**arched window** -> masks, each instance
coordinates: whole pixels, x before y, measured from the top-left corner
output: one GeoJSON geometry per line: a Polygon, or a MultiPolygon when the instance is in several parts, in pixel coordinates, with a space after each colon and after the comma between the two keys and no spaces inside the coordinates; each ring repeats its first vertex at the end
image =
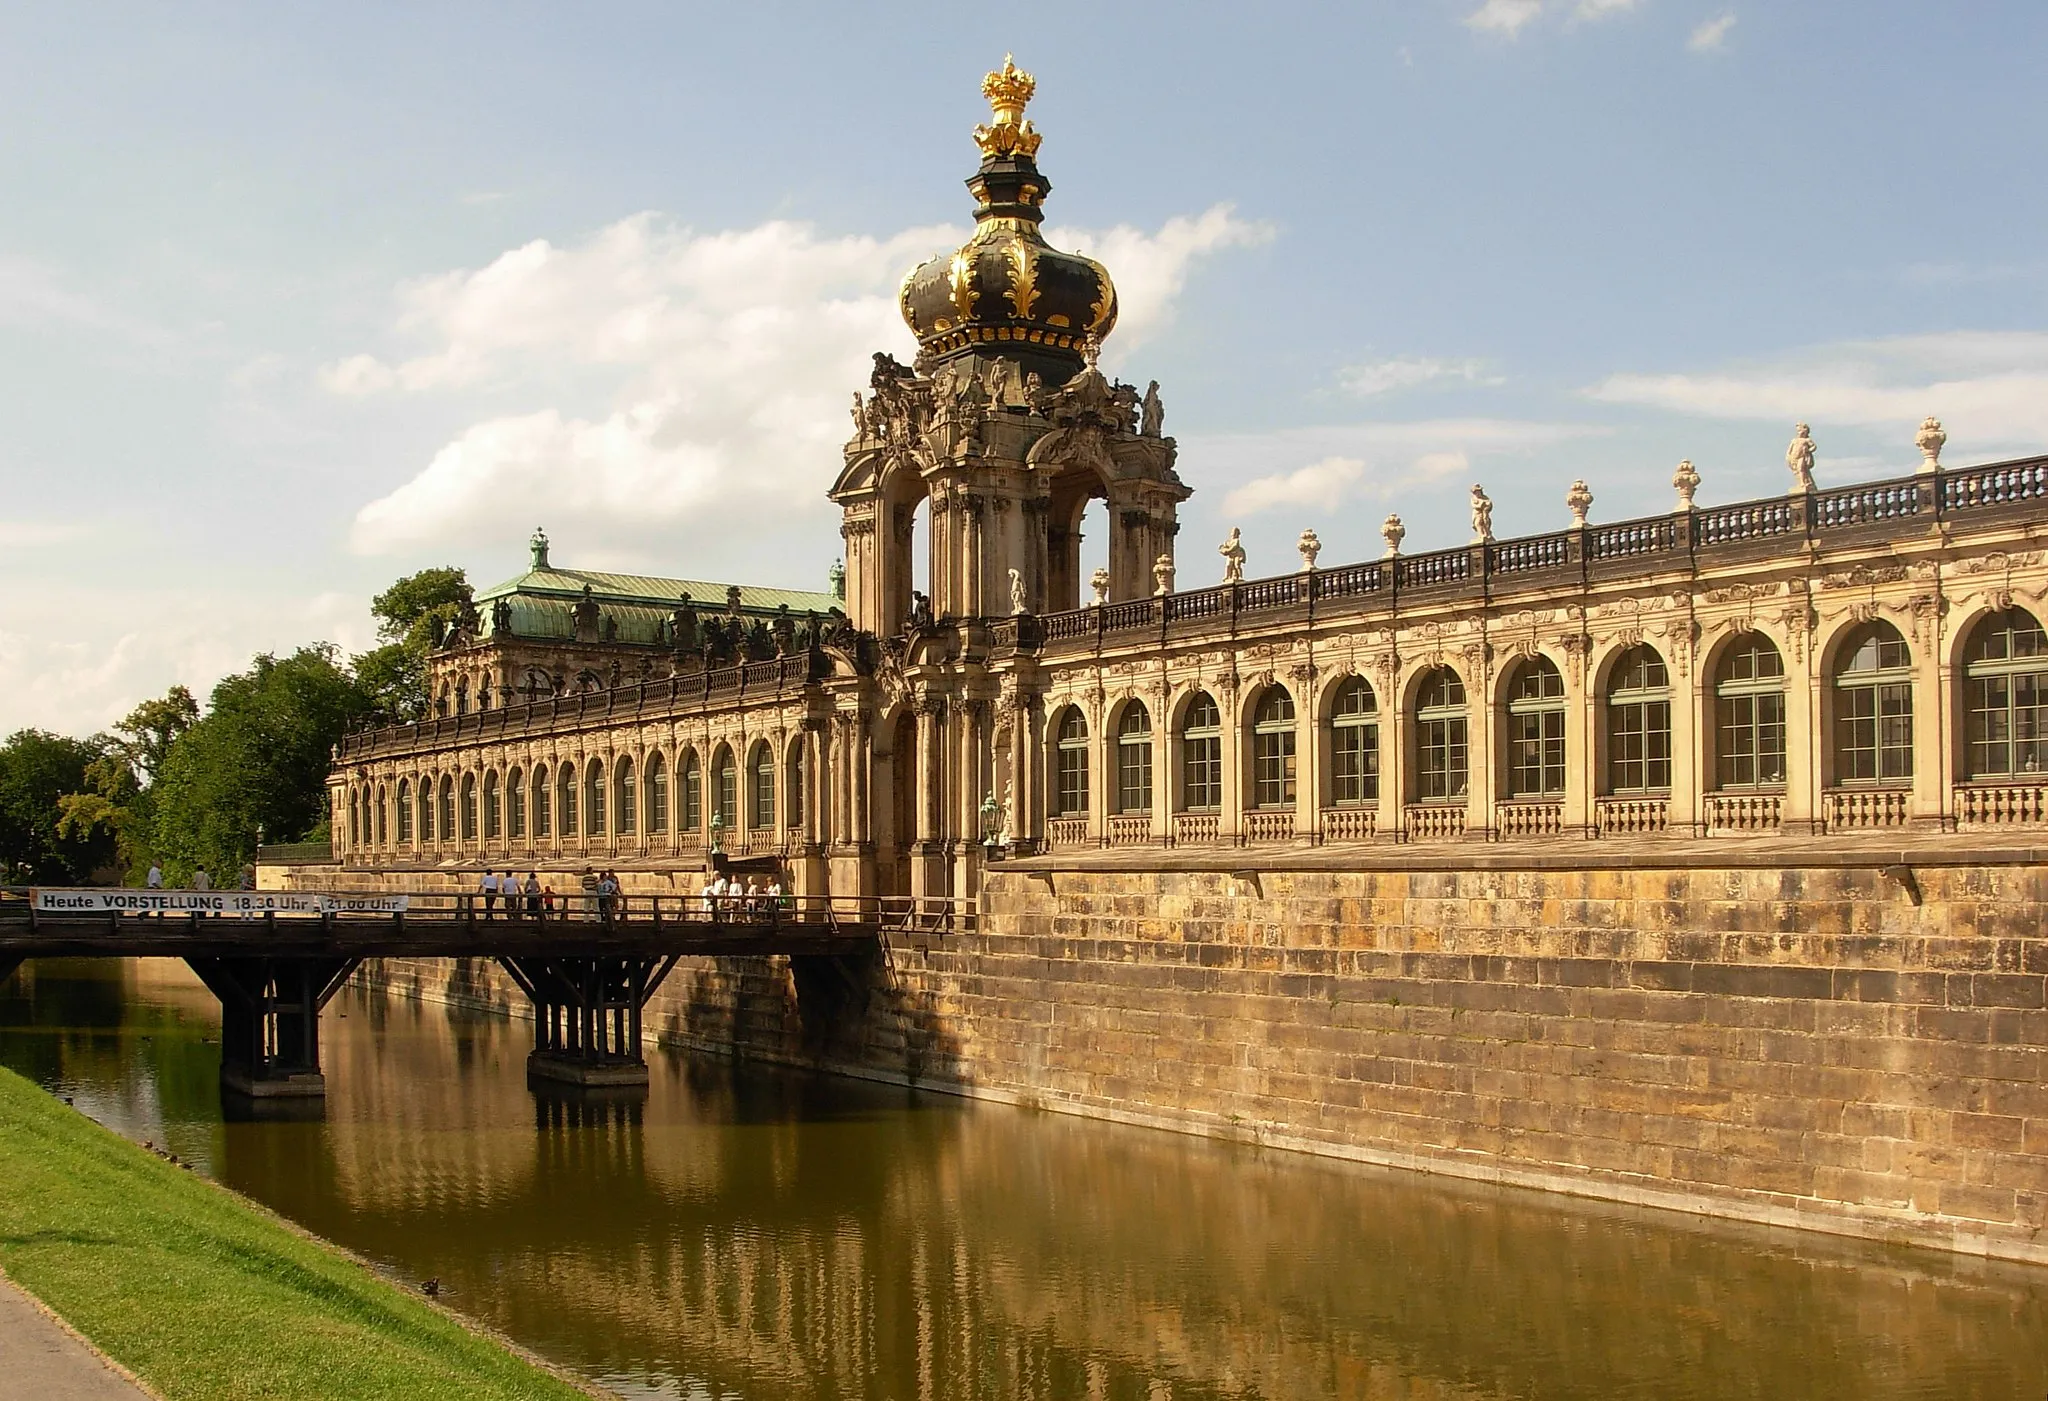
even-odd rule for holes
{"type": "Polygon", "coordinates": [[[547,768],[542,764],[533,770],[532,781],[532,798],[534,810],[533,825],[535,837],[544,839],[553,836],[552,792],[547,768]]]}
{"type": "Polygon", "coordinates": [[[421,780],[418,792],[417,803],[419,842],[424,845],[432,844],[436,840],[434,792],[434,779],[430,776],[425,776],[421,780]]]}
{"type": "Polygon", "coordinates": [[[1509,692],[1507,725],[1509,797],[1555,797],[1563,795],[1565,778],[1565,719],[1564,686],[1559,669],[1547,658],[1540,656],[1525,660],[1517,670],[1509,692]]]}
{"type": "Polygon", "coordinates": [[[1860,626],[1843,642],[1833,679],[1835,783],[1842,784],[1881,784],[1908,781],[1913,774],[1913,724],[1910,656],[1904,639],[1892,624],[1876,620],[1860,626]]]}
{"type": "Polygon", "coordinates": [[[1079,707],[1069,706],[1061,716],[1056,738],[1055,815],[1066,817],[1087,815],[1089,803],[1089,740],[1086,720],[1079,707]]]}
{"type": "Polygon", "coordinates": [[[506,782],[506,804],[508,820],[508,834],[511,839],[520,840],[525,838],[527,830],[524,781],[521,771],[515,768],[509,771],[506,782]]]}
{"type": "Polygon", "coordinates": [[[618,835],[635,836],[638,826],[638,795],[635,769],[630,756],[622,756],[617,763],[615,811],[618,835]]]}
{"type": "Polygon", "coordinates": [[[1117,811],[1121,813],[1146,813],[1152,809],[1152,728],[1148,709],[1143,702],[1134,700],[1127,704],[1120,715],[1117,730],[1117,811]]]}
{"type": "Polygon", "coordinates": [[[2031,613],[2016,608],[1988,616],[1978,625],[1965,652],[1967,776],[1971,778],[2035,778],[2048,760],[2048,635],[2031,613]]]}
{"type": "Polygon", "coordinates": [[[714,758],[714,780],[716,787],[712,814],[727,833],[733,831],[737,825],[739,787],[737,762],[730,747],[721,745],[714,758]]]}
{"type": "Polygon", "coordinates": [[[476,779],[474,774],[464,774],[460,783],[461,812],[461,834],[464,841],[473,841],[477,838],[479,817],[476,779]]]}
{"type": "Polygon", "coordinates": [[[1203,691],[1191,699],[1184,714],[1181,729],[1181,786],[1182,810],[1193,812],[1220,810],[1222,793],[1221,714],[1213,698],[1203,691]]]}
{"type": "Polygon", "coordinates": [[[704,823],[703,802],[702,769],[696,750],[686,750],[681,769],[681,830],[687,833],[701,835],[704,823]]]}
{"type": "Polygon", "coordinates": [[[1267,687],[1255,710],[1252,739],[1253,759],[1253,805],[1262,808],[1279,808],[1293,805],[1296,797],[1296,746],[1295,707],[1290,694],[1281,685],[1267,687]]]}
{"type": "Polygon", "coordinates": [[[442,843],[453,841],[456,835],[455,785],[452,776],[444,775],[440,781],[440,806],[437,836],[442,843]]]}
{"type": "Polygon", "coordinates": [[[359,848],[361,843],[363,798],[360,789],[349,789],[346,840],[346,849],[353,851],[359,848]]]}
{"type": "Polygon", "coordinates": [[[401,778],[398,782],[396,790],[396,821],[398,842],[403,845],[412,842],[414,833],[414,822],[411,785],[409,779],[401,778]]]}
{"type": "Polygon", "coordinates": [[[663,755],[658,750],[649,756],[646,787],[646,805],[647,828],[651,835],[663,835],[669,832],[670,821],[668,769],[663,755]]]}
{"type": "Polygon", "coordinates": [[[566,763],[560,766],[557,787],[560,832],[563,837],[573,837],[579,835],[578,789],[574,765],[566,763]]]}
{"type": "Polygon", "coordinates": [[[388,790],[381,782],[376,789],[375,842],[380,847],[389,846],[388,801],[388,790]]]}
{"type": "Polygon", "coordinates": [[[608,806],[604,764],[601,760],[593,759],[587,763],[585,785],[586,793],[584,809],[586,835],[603,836],[607,831],[608,806]]]}
{"type": "Polygon", "coordinates": [[[1618,794],[1669,792],[1671,784],[1671,698],[1667,669],[1659,653],[1644,644],[1625,651],[1610,671],[1606,703],[1607,765],[1608,792],[1618,794]]]}
{"type": "Polygon", "coordinates": [[[1774,645],[1766,638],[1753,633],[1737,641],[1724,656],[1716,675],[1717,770],[1720,788],[1733,788],[1783,785],[1786,775],[1786,704],[1783,659],[1774,645]]]}
{"type": "Polygon", "coordinates": [[[756,830],[770,829],[774,826],[776,765],[772,749],[764,740],[755,744],[749,767],[750,777],[749,814],[752,828],[756,830]]]}
{"type": "Polygon", "coordinates": [[[784,826],[793,830],[804,826],[806,809],[805,764],[806,740],[800,735],[790,744],[785,763],[785,792],[786,796],[784,826]]]}
{"type": "Polygon", "coordinates": [[[1376,695],[1366,679],[1354,676],[1343,683],[1334,695],[1330,715],[1332,802],[1340,806],[1375,803],[1379,795],[1379,751],[1376,695]]]}
{"type": "Polygon", "coordinates": [[[483,833],[486,840],[497,841],[503,833],[502,808],[502,796],[498,774],[494,769],[485,775],[483,790],[483,833]]]}
{"type": "Polygon", "coordinates": [[[1421,802],[1448,802],[1465,797],[1469,778],[1468,724],[1465,693],[1460,678],[1449,668],[1439,666],[1425,676],[1416,695],[1416,799],[1421,802]]]}

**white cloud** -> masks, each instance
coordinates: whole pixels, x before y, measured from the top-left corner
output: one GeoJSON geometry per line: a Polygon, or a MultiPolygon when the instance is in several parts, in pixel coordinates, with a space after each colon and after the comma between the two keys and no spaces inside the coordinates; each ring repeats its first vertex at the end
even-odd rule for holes
{"type": "Polygon", "coordinates": [[[1596,426],[1489,419],[1448,419],[1287,430],[1272,434],[1193,439],[1182,443],[1184,468],[1203,478],[1238,479],[1221,500],[1224,515],[1253,514],[1282,506],[1305,506],[1329,513],[1347,501],[1370,497],[1382,499],[1471,471],[1474,459],[1521,456],[1570,440],[1604,433],[1596,426]],[[1310,459],[1306,465],[1242,478],[1253,463],[1269,463],[1276,459],[1310,459]]]}
{"type": "Polygon", "coordinates": [[[1441,379],[1458,379],[1470,383],[1496,385],[1504,382],[1500,377],[1484,377],[1486,362],[1478,359],[1446,359],[1429,357],[1401,356],[1385,360],[1344,367],[1337,376],[1340,387],[1356,396],[1370,396],[1414,387],[1441,379]]]}
{"type": "Polygon", "coordinates": [[[1578,0],[1573,12],[1573,19],[1584,21],[1595,21],[1635,9],[1638,0],[1578,0]]]}
{"type": "MultiPolygon", "coordinates": [[[[804,225],[776,221],[746,230],[701,235],[643,213],[567,248],[539,240],[509,251],[481,269],[447,273],[402,288],[396,332],[421,344],[421,353],[394,361],[357,353],[324,368],[320,382],[336,394],[510,392],[532,408],[479,419],[448,442],[411,479],[360,509],[351,536],[357,552],[376,553],[501,539],[508,519],[571,527],[614,550],[664,536],[703,512],[768,509],[782,516],[825,510],[822,490],[836,472],[851,392],[866,382],[869,355],[883,349],[908,358],[914,347],[896,309],[895,292],[905,269],[966,236],[961,228],[914,228],[887,238],[821,237],[804,225]],[[600,386],[596,404],[576,402],[566,382],[600,386]]],[[[1104,359],[1112,366],[1169,323],[1193,263],[1217,250],[1265,241],[1272,232],[1221,205],[1148,232],[1122,225],[1105,231],[1049,230],[1056,246],[1084,248],[1117,278],[1121,311],[1104,359]]]]}
{"type": "Polygon", "coordinates": [[[1483,4],[1463,20],[1465,26],[1481,31],[1502,34],[1510,38],[1516,37],[1523,27],[1538,17],[1542,10],[1542,0],[1486,0],[1483,4]]]}
{"type": "Polygon", "coordinates": [[[1720,51],[1724,46],[1727,36],[1737,21],[1735,14],[1730,12],[1698,25],[1691,33],[1686,46],[1692,52],[1700,53],[1720,51]]]}
{"type": "Polygon", "coordinates": [[[1892,430],[1907,445],[1922,416],[1940,416],[1953,437],[1973,451],[2013,447],[2033,450],[2048,439],[2048,334],[2032,332],[1953,332],[1838,343],[1702,373],[1614,374],[1585,391],[1597,401],[1642,405],[1711,418],[1798,421],[1892,430]]]}

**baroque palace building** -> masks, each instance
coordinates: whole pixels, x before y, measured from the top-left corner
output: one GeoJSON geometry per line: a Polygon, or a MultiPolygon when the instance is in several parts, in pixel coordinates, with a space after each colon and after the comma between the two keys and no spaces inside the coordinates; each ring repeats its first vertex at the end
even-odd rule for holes
{"type": "Polygon", "coordinates": [[[683,889],[713,858],[777,860],[807,895],[973,895],[987,860],[1066,848],[1249,848],[1376,843],[1659,841],[1670,837],[2023,827],[2046,823],[2048,458],[1949,468],[1936,421],[1921,426],[1921,470],[1905,478],[1819,490],[1803,424],[1789,449],[1786,495],[1731,505],[1698,505],[1699,474],[1681,462],[1667,515],[1595,524],[1584,482],[1568,493],[1569,527],[1532,538],[1494,539],[1490,504],[1476,487],[1470,545],[1409,555],[1390,515],[1382,558],[1330,567],[1307,531],[1298,572],[1246,581],[1233,532],[1220,586],[1181,588],[1174,566],[1182,483],[1156,395],[1105,378],[1095,359],[1118,314],[1109,271],[1043,241],[1039,134],[1023,115],[1034,81],[1008,63],[983,82],[994,118],[977,129],[976,228],[965,245],[910,272],[899,305],[921,348],[912,367],[878,354],[830,495],[843,509],[844,565],[827,594],[591,573],[553,566],[538,535],[530,572],[484,593],[432,658],[433,718],[348,736],[330,777],[336,859],[360,871],[614,866],[633,890],[683,889]],[[1107,502],[1108,567],[1081,578],[1079,522],[1090,500],[1107,502]],[[928,595],[913,588],[915,548],[927,549],[928,595]]]}

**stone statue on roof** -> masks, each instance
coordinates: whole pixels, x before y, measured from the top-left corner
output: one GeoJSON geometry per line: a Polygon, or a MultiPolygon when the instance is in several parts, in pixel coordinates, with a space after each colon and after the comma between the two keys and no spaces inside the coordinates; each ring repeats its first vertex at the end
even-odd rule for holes
{"type": "Polygon", "coordinates": [[[692,596],[686,592],[681,595],[679,606],[670,613],[670,639],[673,649],[678,652],[696,651],[699,643],[698,615],[692,604],[692,596]]]}
{"type": "Polygon", "coordinates": [[[600,610],[593,596],[592,586],[585,584],[572,610],[575,640],[582,642],[593,642],[599,640],[600,630],[600,610]]]}
{"type": "Polygon", "coordinates": [[[501,597],[493,601],[491,613],[492,621],[492,636],[497,637],[509,637],[513,632],[512,611],[509,599],[501,597]]]}
{"type": "Polygon", "coordinates": [[[796,623],[786,602],[778,606],[770,631],[773,638],[776,654],[784,656],[790,655],[795,649],[796,623]]]}
{"type": "Polygon", "coordinates": [[[1163,405],[1159,392],[1159,382],[1152,379],[1143,397],[1141,407],[1141,435],[1154,438],[1161,437],[1163,426],[1163,405]]]}
{"type": "Polygon", "coordinates": [[[741,588],[735,584],[727,587],[726,596],[726,606],[728,615],[735,618],[741,615],[741,588]]]}

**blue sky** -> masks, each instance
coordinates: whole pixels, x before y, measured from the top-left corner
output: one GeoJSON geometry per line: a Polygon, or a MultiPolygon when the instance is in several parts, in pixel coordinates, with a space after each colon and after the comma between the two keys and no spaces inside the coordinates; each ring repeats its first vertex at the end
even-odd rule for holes
{"type": "Polygon", "coordinates": [[[966,229],[980,75],[1010,51],[1036,76],[1052,236],[1109,264],[1127,307],[1105,360],[1129,380],[1159,379],[1188,481],[1181,583],[1207,582],[1213,541],[1242,525],[1255,575],[1291,568],[1293,536],[1314,523],[1329,563],[1378,554],[1380,517],[1400,511],[1412,550],[1462,542],[1470,484],[1487,484],[1502,535],[1558,528],[1572,478],[1592,484],[1597,520],[1665,509],[1677,460],[1698,464],[1703,502],[1782,491],[1791,422],[1812,421],[1825,483],[1909,470],[1920,415],[1943,417],[1953,463],[2048,449],[2048,279],[2039,70],[2048,52],[2048,10],[2036,5],[1728,4],[1673,0],[1425,0],[1378,6],[716,6],[41,6],[0,15],[0,482],[0,724],[90,731],[176,680],[202,688],[260,648],[369,643],[367,597],[402,572],[447,561],[487,584],[518,569],[531,528],[546,523],[559,562],[816,587],[839,544],[824,493],[869,352],[911,348],[889,302],[900,273],[966,229]]]}

